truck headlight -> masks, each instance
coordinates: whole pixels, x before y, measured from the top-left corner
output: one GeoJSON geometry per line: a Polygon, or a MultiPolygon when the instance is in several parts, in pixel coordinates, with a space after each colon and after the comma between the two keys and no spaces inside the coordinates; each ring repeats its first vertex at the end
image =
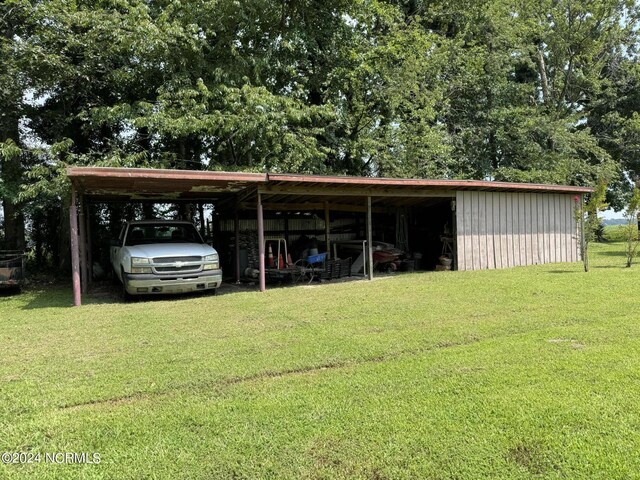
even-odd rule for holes
{"type": "Polygon", "coordinates": [[[152,271],[151,267],[132,267],[131,269],[131,273],[134,274],[150,274],[153,272],[152,271]]]}
{"type": "Polygon", "coordinates": [[[147,258],[135,257],[131,257],[131,274],[151,274],[152,270],[150,266],[143,267],[140,265],[149,265],[151,260],[147,258]]]}
{"type": "Polygon", "coordinates": [[[218,254],[211,254],[213,255],[208,255],[204,257],[204,261],[206,262],[203,267],[203,270],[214,270],[219,268],[219,259],[218,254]]]}

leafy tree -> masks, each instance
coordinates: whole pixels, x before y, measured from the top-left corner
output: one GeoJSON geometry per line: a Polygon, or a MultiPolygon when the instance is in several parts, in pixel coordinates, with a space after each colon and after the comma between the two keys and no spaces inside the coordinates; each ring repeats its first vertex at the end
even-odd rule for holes
{"type": "Polygon", "coordinates": [[[589,196],[586,202],[576,202],[575,213],[576,220],[581,226],[581,248],[585,272],[589,272],[588,250],[589,244],[597,239],[597,233],[600,227],[601,223],[598,213],[609,208],[605,202],[607,190],[607,183],[601,180],[589,196]]]}
{"type": "Polygon", "coordinates": [[[631,267],[633,260],[637,253],[638,247],[640,244],[640,238],[637,226],[638,226],[638,216],[640,213],[640,190],[636,187],[633,191],[632,195],[626,208],[624,214],[625,222],[625,232],[626,246],[625,250],[626,258],[626,267],[631,267]]]}
{"type": "Polygon", "coordinates": [[[0,197],[3,203],[4,237],[6,249],[25,249],[24,216],[18,195],[21,186],[25,159],[20,147],[22,143],[20,132],[20,119],[24,112],[24,104],[25,80],[22,69],[21,59],[15,47],[14,39],[23,32],[26,21],[24,2],[18,1],[7,1],[0,5],[0,197]]]}

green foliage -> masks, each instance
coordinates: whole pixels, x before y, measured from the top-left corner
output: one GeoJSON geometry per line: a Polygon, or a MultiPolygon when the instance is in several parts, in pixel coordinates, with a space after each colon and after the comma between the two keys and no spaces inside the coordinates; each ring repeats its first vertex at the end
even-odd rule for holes
{"type": "Polygon", "coordinates": [[[624,227],[625,239],[626,266],[630,268],[637,253],[638,247],[640,244],[640,237],[638,231],[638,216],[640,213],[640,190],[636,187],[633,191],[632,195],[626,208],[624,213],[626,224],[624,227]]]}
{"type": "MultiPolygon", "coordinates": [[[[17,71],[23,71],[23,91],[28,88],[41,103],[25,105],[33,133],[49,145],[67,138],[74,142],[70,154],[83,155],[88,164],[106,156],[133,165],[144,151],[148,165],[187,168],[222,168],[398,176],[467,177],[562,183],[591,184],[606,171],[608,177],[618,168],[612,161],[613,147],[589,130],[591,110],[611,122],[625,122],[618,137],[631,145],[634,137],[633,112],[620,112],[605,99],[619,74],[608,68],[614,60],[628,72],[635,72],[618,52],[632,45],[636,8],[630,3],[601,0],[587,6],[578,1],[509,3],[502,0],[460,3],[453,7],[443,2],[356,2],[337,0],[312,5],[302,2],[234,2],[230,0],[150,3],[135,0],[97,3],[49,1],[36,3],[16,2],[23,20],[22,41],[12,45],[17,71]]],[[[599,133],[602,122],[593,124],[599,133]]]]}
{"type": "Polygon", "coordinates": [[[582,237],[581,246],[585,272],[589,271],[589,244],[595,241],[602,241],[604,238],[604,226],[602,220],[599,216],[600,212],[605,210],[609,207],[606,203],[607,184],[604,180],[600,180],[594,190],[588,197],[586,202],[576,201],[574,215],[576,222],[580,224],[582,237]]]}

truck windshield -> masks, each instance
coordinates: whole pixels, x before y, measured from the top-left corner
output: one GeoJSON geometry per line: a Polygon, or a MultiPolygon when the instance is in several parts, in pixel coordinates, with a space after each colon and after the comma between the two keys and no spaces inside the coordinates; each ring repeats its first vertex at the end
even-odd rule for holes
{"type": "Polygon", "coordinates": [[[156,223],[148,224],[134,225],[130,226],[125,243],[126,246],[132,246],[145,244],[168,243],[192,243],[203,244],[204,242],[194,226],[190,224],[179,224],[156,223]]]}

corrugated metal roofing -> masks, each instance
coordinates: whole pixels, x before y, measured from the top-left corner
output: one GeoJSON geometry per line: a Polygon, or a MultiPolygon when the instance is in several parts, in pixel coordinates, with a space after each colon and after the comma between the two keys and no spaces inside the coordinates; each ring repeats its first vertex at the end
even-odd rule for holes
{"type": "Polygon", "coordinates": [[[590,187],[467,180],[439,180],[307,175],[153,169],[94,167],[70,167],[66,172],[76,188],[89,197],[106,200],[122,198],[136,200],[170,201],[179,199],[204,200],[216,200],[239,196],[247,200],[252,199],[259,190],[272,201],[308,201],[313,197],[330,195],[342,198],[353,196],[415,197],[446,196],[458,190],[467,190],[582,194],[592,192],[590,187]]]}

